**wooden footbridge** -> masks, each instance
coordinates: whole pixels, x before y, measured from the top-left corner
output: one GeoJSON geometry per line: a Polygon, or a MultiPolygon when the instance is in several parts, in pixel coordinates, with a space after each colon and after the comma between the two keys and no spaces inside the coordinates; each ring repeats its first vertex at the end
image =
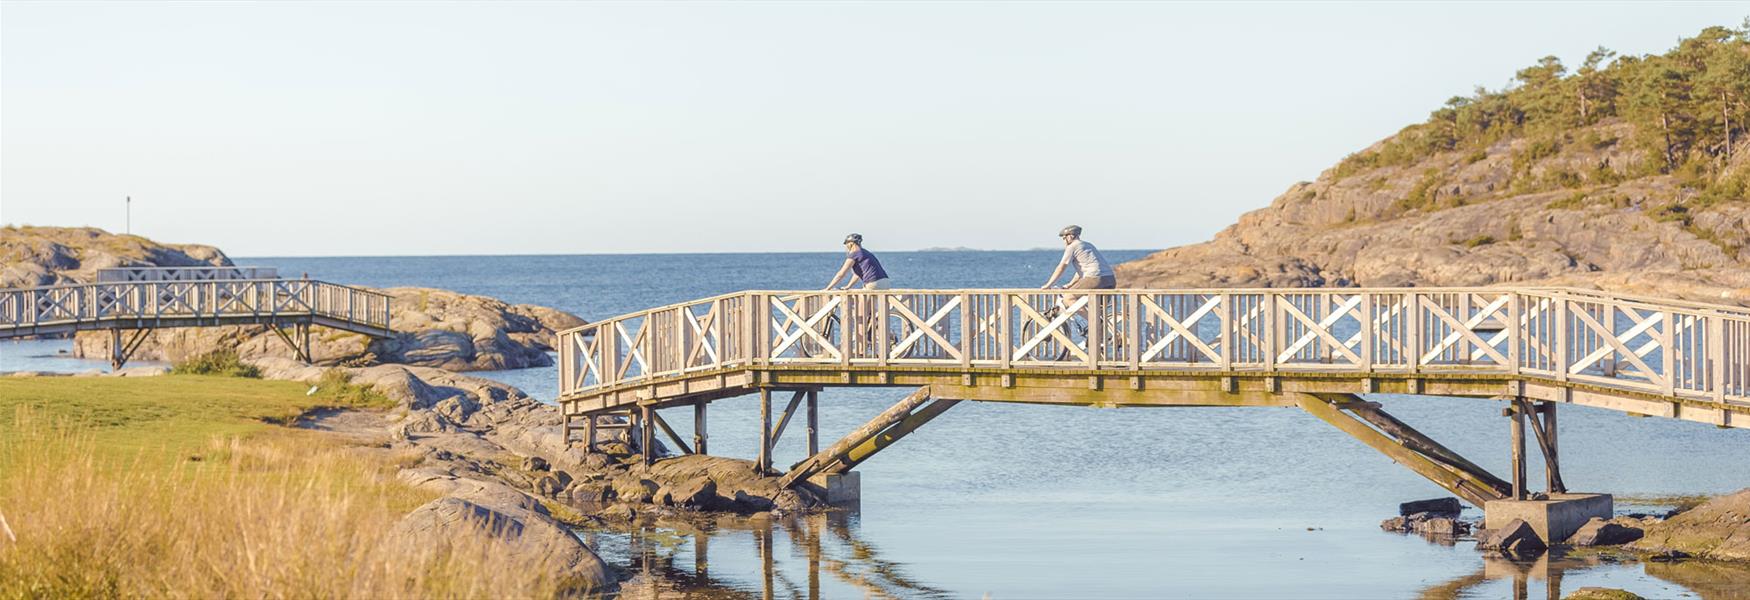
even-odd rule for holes
{"type": "Polygon", "coordinates": [[[150,331],[168,328],[261,324],[273,330],[304,362],[310,362],[310,328],[315,325],[377,337],[390,337],[389,296],[369,290],[307,279],[280,279],[272,269],[239,267],[154,268],[99,269],[96,283],[0,290],[0,339],[42,335],[64,335],[80,331],[103,330],[111,332],[111,363],[116,369],[125,364],[150,331]]]}
{"type": "Polygon", "coordinates": [[[953,406],[965,400],[1101,406],[1247,406],[1300,407],[1474,504],[1525,496],[1525,424],[1545,457],[1547,489],[1562,492],[1555,407],[1572,404],[1735,427],[1750,427],[1750,310],[1570,289],[1529,288],[1413,289],[1129,290],[1090,293],[1034,290],[748,291],[642,311],[559,333],[561,400],[568,428],[593,441],[600,416],[626,416],[648,447],[659,429],[683,452],[707,452],[707,405],[718,399],[757,393],[762,409],[759,467],[770,471],[772,445],[804,406],[810,457],[784,471],[786,485],[846,471],[953,406]],[[1505,401],[1512,437],[1513,473],[1506,479],[1495,476],[1362,398],[1371,393],[1459,396],[1505,401]],[[824,388],[873,386],[915,389],[887,411],[823,451],[817,438],[816,402],[824,388]],[[682,407],[694,410],[695,431],[689,443],[662,419],[660,410],[682,407]],[[774,393],[788,393],[788,404],[774,414],[774,393]]]}

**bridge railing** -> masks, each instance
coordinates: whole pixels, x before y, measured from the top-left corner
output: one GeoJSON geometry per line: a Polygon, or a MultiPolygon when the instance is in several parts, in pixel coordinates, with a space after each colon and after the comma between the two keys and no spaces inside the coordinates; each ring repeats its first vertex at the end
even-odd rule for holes
{"type": "Polygon", "coordinates": [[[322,317],[388,331],[390,297],[378,292],[313,280],[221,280],[197,281],[156,281],[78,284],[0,291],[0,331],[121,320],[149,320],[197,318],[303,316],[322,317]]]}
{"type": "Polygon", "coordinates": [[[1750,402],[1750,310],[1619,296],[1591,291],[1540,288],[1403,289],[1133,290],[1086,292],[1055,290],[914,290],[813,292],[749,291],[663,307],[601,321],[559,333],[561,396],[704,370],[751,365],[817,365],[1116,370],[1299,371],[1362,373],[1450,372],[1527,375],[1706,400],[1750,402]]]}
{"type": "Polygon", "coordinates": [[[278,278],[277,269],[272,267],[219,267],[208,266],[204,267],[124,267],[97,269],[95,283],[117,283],[151,281],[196,281],[273,279],[278,278]]]}

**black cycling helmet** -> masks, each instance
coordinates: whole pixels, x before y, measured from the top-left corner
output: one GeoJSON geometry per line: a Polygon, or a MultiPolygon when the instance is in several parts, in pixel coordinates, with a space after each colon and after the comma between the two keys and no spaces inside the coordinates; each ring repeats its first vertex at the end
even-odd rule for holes
{"type": "Polygon", "coordinates": [[[1060,230],[1059,237],[1069,235],[1073,235],[1079,237],[1082,232],[1082,228],[1077,225],[1069,225],[1060,230]]]}
{"type": "Polygon", "coordinates": [[[844,238],[844,243],[854,243],[861,244],[863,240],[862,235],[857,233],[850,233],[844,238]]]}

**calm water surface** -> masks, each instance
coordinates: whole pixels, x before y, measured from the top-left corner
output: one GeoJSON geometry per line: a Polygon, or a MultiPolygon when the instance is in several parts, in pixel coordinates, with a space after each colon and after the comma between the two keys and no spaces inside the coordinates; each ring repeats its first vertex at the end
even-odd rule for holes
{"type": "MultiPolygon", "coordinates": [[[[1134,598],[1189,597],[1252,598],[1513,598],[1517,587],[1540,599],[1549,591],[1596,585],[1625,588],[1651,598],[1720,597],[1733,586],[1702,586],[1660,567],[1587,558],[1518,565],[1484,560],[1466,541],[1450,547],[1377,529],[1401,501],[1446,495],[1444,491],[1299,410],[1267,408],[1083,408],[964,402],[863,466],[863,499],[858,513],[780,521],[769,528],[660,526],[637,533],[589,533],[609,561],[634,572],[648,571],[699,597],[849,597],[1134,598]]],[[[279,267],[282,274],[373,286],[429,286],[554,306],[593,320],[663,304],[745,289],[815,289],[838,267],[839,254],[788,254],[238,259],[239,264],[279,267]]],[[[1573,488],[1642,496],[1728,492],[1750,484],[1750,432],[1574,407],[1562,407],[1563,476],[1573,488]]],[[[894,253],[881,254],[898,287],[1036,287],[1058,258],[1055,252],[894,253]]],[[[1388,410],[1496,473],[1506,472],[1508,427],[1499,403],[1481,400],[1378,395],[1388,410]]],[[[828,390],[822,394],[822,437],[835,440],[905,394],[904,390],[828,390]]],[[[751,459],[757,446],[757,402],[751,396],[712,404],[713,451],[751,459]]],[[[554,368],[485,373],[549,400],[557,390],[554,368]]],[[[54,352],[0,344],[0,371],[66,363],[67,359],[24,359],[54,352]]],[[[802,435],[784,437],[775,462],[785,464],[804,458],[802,435]]],[[[682,431],[690,426],[690,410],[664,416],[682,431]]],[[[1113,251],[1113,261],[1139,257],[1143,251],[1113,251]]]]}

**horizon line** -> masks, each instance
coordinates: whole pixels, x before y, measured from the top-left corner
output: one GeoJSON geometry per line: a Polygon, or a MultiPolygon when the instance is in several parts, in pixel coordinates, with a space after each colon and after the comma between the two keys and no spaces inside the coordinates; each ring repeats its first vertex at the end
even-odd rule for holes
{"type": "MultiPolygon", "coordinates": [[[[721,255],[786,254],[837,254],[837,251],[735,251],[731,252],[594,252],[572,253],[492,253],[470,254],[370,254],[348,255],[236,255],[226,253],[227,258],[236,259],[370,258],[456,258],[479,257],[558,257],[581,256],[651,256],[721,255]]],[[[891,253],[982,253],[1005,252],[1035,252],[1056,251],[1056,248],[1030,248],[1026,249],[924,249],[882,250],[891,253]]],[[[1158,252],[1166,248],[1113,248],[1104,250],[1112,252],[1128,251],[1158,252]]]]}

